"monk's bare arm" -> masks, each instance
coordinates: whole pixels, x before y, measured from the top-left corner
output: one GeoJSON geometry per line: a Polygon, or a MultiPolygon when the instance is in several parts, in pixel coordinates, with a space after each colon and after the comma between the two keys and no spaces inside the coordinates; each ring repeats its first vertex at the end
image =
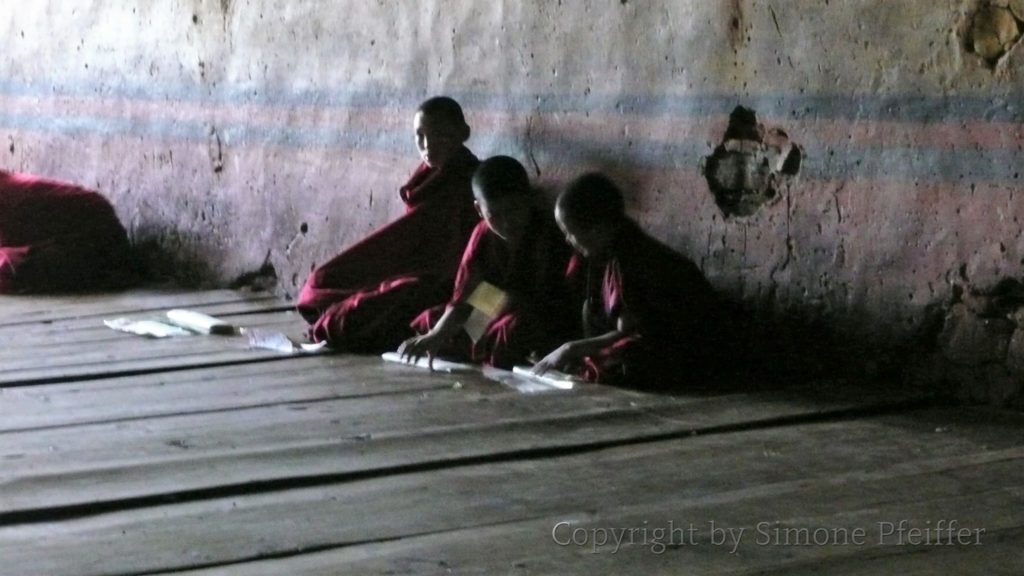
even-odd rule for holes
{"type": "Polygon", "coordinates": [[[442,316],[431,330],[424,334],[408,339],[399,346],[398,352],[403,358],[414,362],[424,356],[433,357],[442,346],[458,333],[465,323],[472,311],[472,307],[464,303],[457,303],[448,307],[442,316]]]}
{"type": "Polygon", "coordinates": [[[597,336],[566,342],[539,361],[533,368],[533,373],[540,375],[552,369],[563,369],[581,362],[583,358],[594,355],[624,338],[636,335],[633,323],[627,315],[619,318],[615,329],[597,336]]]}

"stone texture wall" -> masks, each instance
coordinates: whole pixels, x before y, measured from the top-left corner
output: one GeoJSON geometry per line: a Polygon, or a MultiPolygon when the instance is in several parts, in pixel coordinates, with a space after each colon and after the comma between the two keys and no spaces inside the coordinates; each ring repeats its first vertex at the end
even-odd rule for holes
{"type": "Polygon", "coordinates": [[[605,169],[629,190],[631,210],[652,232],[695,259],[715,284],[755,308],[830,326],[844,337],[894,347],[918,337],[934,311],[952,301],[954,286],[983,287],[1020,274],[1024,255],[1021,190],[1024,161],[1021,6],[1018,0],[720,0],[494,0],[335,0],[97,0],[75,3],[43,0],[0,5],[4,55],[0,67],[0,166],[55,176],[94,186],[112,198],[135,239],[166,270],[186,279],[219,285],[260,269],[275,269],[281,290],[294,293],[311,267],[401,212],[395,190],[415,164],[410,111],[423,97],[444,92],[463,101],[475,134],[469,144],[481,156],[507,152],[524,160],[541,184],[552,190],[585,168],[605,169]],[[722,212],[705,175],[744,191],[770,194],[747,215],[722,212]],[[766,151],[780,132],[800,152],[799,170],[774,181],[756,162],[785,160],[766,151]],[[737,105],[750,110],[771,142],[725,133],[737,105]],[[717,152],[733,154],[727,162],[709,161],[717,152]]]}

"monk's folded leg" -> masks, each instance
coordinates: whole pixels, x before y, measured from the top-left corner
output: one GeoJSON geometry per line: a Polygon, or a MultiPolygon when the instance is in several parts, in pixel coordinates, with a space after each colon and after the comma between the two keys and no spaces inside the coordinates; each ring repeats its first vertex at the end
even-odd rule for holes
{"type": "Polygon", "coordinates": [[[371,290],[360,291],[329,307],[316,319],[310,330],[310,337],[317,342],[326,342],[334,349],[359,353],[379,353],[396,349],[400,343],[414,334],[410,323],[422,310],[445,300],[445,289],[437,282],[411,277],[404,277],[386,281],[371,290]]]}
{"type": "Polygon", "coordinates": [[[28,251],[28,247],[0,247],[0,294],[15,294],[21,292],[19,288],[19,273],[28,251]]]}
{"type": "Polygon", "coordinates": [[[118,287],[124,284],[128,279],[129,246],[126,238],[115,233],[72,237],[19,247],[0,248],[0,293],[78,292],[82,291],[118,287]]]}

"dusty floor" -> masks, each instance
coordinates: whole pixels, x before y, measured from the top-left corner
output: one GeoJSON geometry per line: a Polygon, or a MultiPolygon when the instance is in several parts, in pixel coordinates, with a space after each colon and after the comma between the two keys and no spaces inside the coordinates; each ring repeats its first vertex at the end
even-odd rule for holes
{"type": "Polygon", "coordinates": [[[101,320],[118,317],[145,318],[182,306],[223,317],[239,325],[301,333],[303,324],[284,301],[221,291],[198,293],[134,292],[102,298],[0,298],[0,573],[13,575],[230,574],[830,574],[1023,574],[1024,570],[1024,417],[1018,414],[937,406],[897,394],[805,382],[786,390],[665,398],[593,386],[527,395],[477,374],[432,374],[367,357],[319,355],[299,357],[249,349],[245,337],[187,337],[153,341],[112,331],[101,320]]]}

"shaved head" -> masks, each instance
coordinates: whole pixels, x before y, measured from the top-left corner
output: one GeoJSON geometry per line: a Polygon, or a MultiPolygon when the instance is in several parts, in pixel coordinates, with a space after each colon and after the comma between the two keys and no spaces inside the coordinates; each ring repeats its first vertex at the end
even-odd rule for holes
{"type": "Polygon", "coordinates": [[[589,229],[597,226],[606,227],[616,227],[625,217],[625,210],[622,192],[610,179],[600,173],[588,173],[576,178],[558,198],[556,207],[563,216],[581,228],[589,229]]]}
{"type": "Polygon", "coordinates": [[[530,198],[532,191],[527,172],[520,162],[508,156],[494,156],[483,161],[473,175],[472,182],[474,193],[477,197],[490,201],[497,201],[512,197],[530,198]]]}
{"type": "Polygon", "coordinates": [[[445,122],[455,128],[468,127],[462,108],[453,98],[445,96],[436,96],[426,100],[419,105],[417,111],[433,118],[445,122]]]}

